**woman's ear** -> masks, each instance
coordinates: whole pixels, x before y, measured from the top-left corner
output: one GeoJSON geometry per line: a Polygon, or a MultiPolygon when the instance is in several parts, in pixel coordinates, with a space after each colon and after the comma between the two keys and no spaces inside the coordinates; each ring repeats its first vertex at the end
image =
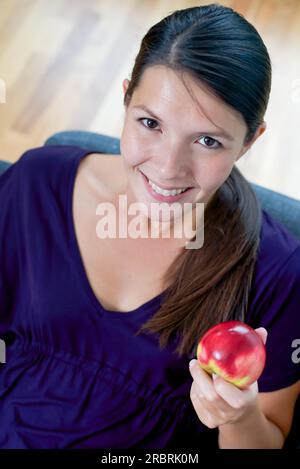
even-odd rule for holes
{"type": "Polygon", "coordinates": [[[250,148],[254,143],[265,131],[267,127],[267,125],[265,121],[257,128],[257,129],[254,135],[251,140],[244,145],[243,146],[236,160],[236,161],[240,159],[250,148]]]}
{"type": "Polygon", "coordinates": [[[129,85],[129,81],[128,79],[124,79],[123,82],[123,90],[124,96],[126,92],[129,85]]]}

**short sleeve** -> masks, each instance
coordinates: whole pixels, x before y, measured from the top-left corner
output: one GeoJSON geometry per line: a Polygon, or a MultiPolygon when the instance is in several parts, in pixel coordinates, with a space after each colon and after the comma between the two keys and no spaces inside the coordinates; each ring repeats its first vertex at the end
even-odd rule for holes
{"type": "Polygon", "coordinates": [[[10,313],[12,305],[17,272],[17,248],[16,229],[15,225],[17,217],[15,194],[16,188],[16,164],[11,164],[0,177],[0,336],[1,338],[9,326],[10,318],[10,313]]]}
{"type": "Polygon", "coordinates": [[[268,300],[262,301],[263,306],[260,312],[256,327],[260,326],[265,327],[268,332],[266,347],[267,356],[265,368],[258,382],[259,392],[265,392],[274,391],[292,385],[300,379],[300,245],[287,258],[276,275],[268,284],[265,290],[265,296],[268,300]]]}

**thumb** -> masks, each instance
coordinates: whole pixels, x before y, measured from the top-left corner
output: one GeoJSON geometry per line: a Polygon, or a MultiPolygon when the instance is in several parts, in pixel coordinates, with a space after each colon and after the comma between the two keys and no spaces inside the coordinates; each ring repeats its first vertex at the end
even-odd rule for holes
{"type": "Polygon", "coordinates": [[[264,327],[260,327],[256,329],[255,330],[255,331],[261,338],[265,346],[266,342],[268,333],[266,329],[264,327]]]}

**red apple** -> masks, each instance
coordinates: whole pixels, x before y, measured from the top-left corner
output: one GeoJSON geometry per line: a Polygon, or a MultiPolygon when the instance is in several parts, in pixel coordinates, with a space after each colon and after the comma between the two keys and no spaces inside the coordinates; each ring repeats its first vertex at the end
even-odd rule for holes
{"type": "Polygon", "coordinates": [[[210,374],[214,373],[240,388],[245,388],[258,379],[264,369],[266,357],[266,353],[264,344],[260,336],[248,325],[240,321],[227,321],[214,326],[207,331],[199,342],[197,349],[197,358],[201,367],[210,374]]]}

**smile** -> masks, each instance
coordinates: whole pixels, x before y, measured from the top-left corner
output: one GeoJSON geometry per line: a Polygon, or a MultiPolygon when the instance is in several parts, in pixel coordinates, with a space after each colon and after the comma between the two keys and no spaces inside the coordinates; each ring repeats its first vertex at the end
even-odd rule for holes
{"type": "Polygon", "coordinates": [[[156,192],[165,196],[173,196],[181,193],[187,190],[189,188],[183,189],[174,189],[166,190],[168,189],[163,189],[158,186],[149,179],[148,180],[148,181],[151,186],[155,191],[156,192]]]}
{"type": "Polygon", "coordinates": [[[170,202],[176,201],[180,199],[188,192],[193,188],[189,187],[191,188],[168,189],[164,189],[158,186],[153,182],[150,180],[140,171],[140,172],[142,176],[148,192],[152,195],[152,197],[159,201],[163,201],[170,202]]]}

